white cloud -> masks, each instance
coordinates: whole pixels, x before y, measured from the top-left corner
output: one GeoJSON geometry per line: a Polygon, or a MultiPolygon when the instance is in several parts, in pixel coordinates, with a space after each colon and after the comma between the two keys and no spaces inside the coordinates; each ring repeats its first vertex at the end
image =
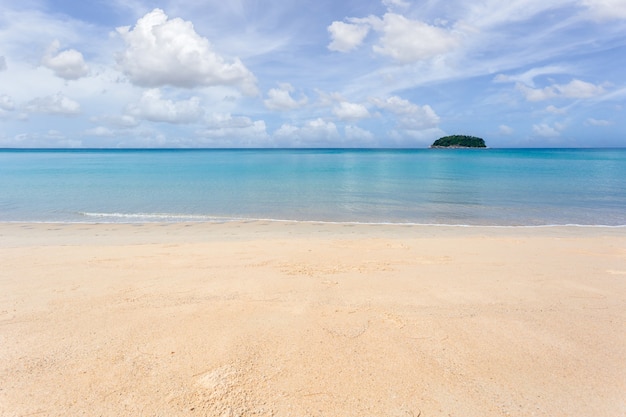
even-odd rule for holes
{"type": "Polygon", "coordinates": [[[73,49],[66,50],[59,52],[60,44],[59,40],[55,40],[47,49],[41,61],[44,66],[50,69],[59,77],[68,80],[76,80],[88,74],[89,70],[83,59],[83,55],[79,52],[73,49]]]}
{"type": "Polygon", "coordinates": [[[374,27],[382,33],[380,43],[374,46],[374,51],[380,54],[389,56],[401,63],[408,63],[432,58],[450,51],[458,46],[459,40],[450,31],[415,20],[410,20],[399,14],[386,13],[381,22],[374,27]]]}
{"type": "Polygon", "coordinates": [[[36,98],[32,100],[27,104],[25,109],[29,112],[36,113],[42,113],[54,115],[75,115],[80,113],[80,104],[59,92],[53,95],[49,96],[36,98]]]}
{"type": "Polygon", "coordinates": [[[559,108],[553,105],[548,105],[550,106],[546,107],[546,111],[549,113],[556,114],[566,114],[567,110],[564,108],[559,108]]]}
{"type": "Polygon", "coordinates": [[[592,118],[589,118],[586,120],[586,124],[594,126],[602,127],[609,126],[613,124],[611,121],[592,118]]]}
{"type": "Polygon", "coordinates": [[[95,117],[90,120],[95,123],[102,123],[110,127],[117,128],[131,128],[135,127],[139,125],[139,121],[133,116],[129,115],[103,115],[105,116],[95,117]]]}
{"type": "Polygon", "coordinates": [[[346,98],[338,92],[330,92],[330,93],[317,89],[315,90],[318,95],[318,100],[317,104],[322,107],[330,107],[334,105],[338,102],[346,101],[346,98]]]}
{"type": "Polygon", "coordinates": [[[252,126],[254,122],[248,117],[244,116],[233,116],[227,113],[213,113],[205,118],[206,127],[209,129],[234,128],[246,128],[252,126]]]}
{"type": "Polygon", "coordinates": [[[384,100],[376,98],[372,99],[373,104],[382,109],[385,109],[399,116],[399,127],[411,130],[419,130],[437,127],[440,120],[439,117],[429,105],[420,106],[396,96],[392,96],[384,100]]]}
{"type": "MultiPolygon", "coordinates": [[[[597,100],[600,101],[615,101],[622,100],[626,99],[626,87],[622,87],[604,95],[597,100]]],[[[620,106],[621,107],[622,106],[618,104],[618,106],[620,106]]]]}
{"type": "Polygon", "coordinates": [[[198,97],[192,97],[188,100],[174,101],[161,98],[161,93],[159,89],[151,89],[144,92],[138,104],[129,105],[127,109],[128,114],[135,117],[155,122],[163,122],[176,124],[196,122],[202,116],[203,110],[200,105],[200,101],[198,97]]]}
{"type": "Polygon", "coordinates": [[[0,56],[0,72],[3,71],[7,70],[7,66],[5,57],[4,56],[0,56]]]}
{"type": "Polygon", "coordinates": [[[334,21],[327,29],[330,34],[332,40],[328,47],[329,50],[341,52],[347,52],[354,49],[360,45],[367,35],[370,29],[369,25],[356,23],[344,23],[346,22],[334,21]]]}
{"type": "Polygon", "coordinates": [[[509,135],[513,134],[514,130],[510,126],[504,125],[500,125],[499,128],[499,133],[502,135],[509,135]]]}
{"type": "MultiPolygon", "coordinates": [[[[409,63],[429,59],[451,51],[459,45],[459,40],[454,33],[441,27],[433,26],[417,20],[412,20],[395,13],[386,13],[382,18],[371,16],[367,18],[352,18],[346,19],[349,23],[335,21],[328,27],[332,40],[328,49],[344,52],[350,51],[361,44],[370,29],[380,33],[379,43],[373,46],[374,53],[389,56],[400,63],[409,63]]],[[[394,5],[401,3],[393,0],[394,5]]]]}
{"type": "Polygon", "coordinates": [[[562,95],[569,98],[588,98],[596,96],[604,93],[605,91],[603,87],[601,86],[575,79],[569,83],[564,85],[554,85],[553,87],[562,95]]]}
{"type": "Polygon", "coordinates": [[[418,106],[408,101],[397,96],[393,96],[384,100],[377,98],[373,98],[372,101],[377,107],[389,110],[396,114],[410,114],[419,111],[418,106]]]}
{"type": "Polygon", "coordinates": [[[564,67],[560,66],[548,66],[542,67],[534,68],[523,73],[512,75],[499,74],[494,78],[494,82],[498,83],[507,82],[519,82],[531,87],[535,87],[534,79],[539,76],[547,75],[552,74],[560,74],[567,73],[568,69],[564,67]]]}
{"type": "Polygon", "coordinates": [[[268,98],[264,102],[267,109],[274,110],[292,110],[301,107],[307,103],[308,99],[304,96],[297,101],[290,96],[294,89],[289,83],[281,83],[278,88],[270,89],[268,92],[268,98]]]}
{"type": "Polygon", "coordinates": [[[563,128],[563,126],[559,124],[555,124],[553,127],[545,123],[537,124],[533,125],[533,131],[536,135],[547,138],[556,137],[560,136],[560,132],[563,128]]]}
{"type": "Polygon", "coordinates": [[[233,116],[230,114],[221,114],[215,113],[206,118],[206,128],[197,132],[197,135],[204,139],[209,139],[214,146],[260,146],[270,137],[267,133],[266,125],[263,120],[253,120],[244,116],[233,116]]]}
{"type": "Polygon", "coordinates": [[[364,105],[342,101],[333,109],[333,113],[341,120],[357,120],[367,118],[371,116],[368,110],[364,105]]]}
{"type": "Polygon", "coordinates": [[[419,130],[423,129],[436,127],[439,123],[440,119],[439,117],[430,106],[426,105],[422,106],[416,106],[416,111],[400,119],[400,126],[407,129],[417,129],[419,130]]]}
{"type": "Polygon", "coordinates": [[[580,4],[588,9],[586,13],[593,19],[600,21],[619,19],[626,19],[626,1],[622,0],[581,0],[580,4]]]}
{"type": "Polygon", "coordinates": [[[374,135],[369,131],[353,125],[346,125],[344,129],[346,139],[353,141],[363,142],[370,143],[374,141],[374,135]]]}
{"type": "Polygon", "coordinates": [[[605,93],[604,87],[576,79],[567,84],[556,84],[539,89],[529,87],[520,83],[516,84],[517,89],[522,92],[528,101],[541,101],[559,97],[580,99],[585,98],[589,98],[605,93]]]}
{"type": "Polygon", "coordinates": [[[13,111],[15,108],[14,102],[10,96],[4,94],[0,94],[0,110],[9,111],[13,111]]]}
{"type": "Polygon", "coordinates": [[[156,87],[168,85],[186,88],[201,86],[229,85],[239,87],[245,94],[254,95],[258,93],[255,77],[237,57],[228,62],[215,52],[207,39],[202,37],[196,32],[192,23],[178,18],[170,19],[161,9],[155,9],[138,20],[134,28],[122,27],[116,29],[126,43],[127,49],[118,56],[118,62],[124,72],[134,84],[150,87],[156,87]]]}
{"type": "Polygon", "coordinates": [[[286,141],[292,145],[305,144],[326,144],[331,143],[340,137],[336,125],[332,122],[327,122],[320,118],[306,122],[303,126],[299,127],[288,124],[282,125],[278,130],[274,132],[274,136],[280,140],[286,141]]]}

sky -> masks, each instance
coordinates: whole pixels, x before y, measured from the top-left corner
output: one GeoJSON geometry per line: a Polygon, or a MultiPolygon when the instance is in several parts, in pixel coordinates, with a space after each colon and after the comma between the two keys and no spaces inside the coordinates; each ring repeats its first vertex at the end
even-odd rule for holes
{"type": "Polygon", "coordinates": [[[86,148],[163,147],[347,147],[422,148],[444,135],[463,134],[483,137],[489,147],[626,147],[626,0],[341,0],[89,0],[0,0],[0,148],[58,147],[86,148]]]}

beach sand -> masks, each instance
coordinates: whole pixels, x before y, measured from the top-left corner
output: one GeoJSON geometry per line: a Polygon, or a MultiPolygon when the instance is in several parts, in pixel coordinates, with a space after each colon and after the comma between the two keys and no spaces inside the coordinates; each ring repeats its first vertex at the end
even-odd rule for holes
{"type": "Polygon", "coordinates": [[[164,224],[125,225],[105,224],[0,224],[0,416],[462,416],[626,416],[626,229],[569,227],[533,228],[484,228],[247,222],[218,224],[164,224]]]}

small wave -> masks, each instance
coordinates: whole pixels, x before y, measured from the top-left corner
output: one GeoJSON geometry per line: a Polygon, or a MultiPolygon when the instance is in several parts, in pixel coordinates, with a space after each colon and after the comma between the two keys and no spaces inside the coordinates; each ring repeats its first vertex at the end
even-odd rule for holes
{"type": "Polygon", "coordinates": [[[438,223],[404,222],[382,221],[343,221],[321,220],[304,220],[252,217],[233,217],[191,214],[153,213],[128,213],[78,212],[82,216],[118,223],[153,222],[203,222],[216,223],[239,222],[265,222],[288,223],[317,224],[350,225],[409,226],[478,228],[554,228],[558,227],[591,228],[626,228],[626,224],[609,225],[601,224],[577,224],[573,223],[553,224],[512,225],[502,224],[472,224],[438,223]]]}
{"type": "Polygon", "coordinates": [[[205,221],[209,222],[213,221],[217,222],[234,221],[239,220],[233,218],[213,216],[204,215],[184,214],[154,213],[121,213],[81,212],[77,212],[81,216],[104,219],[110,219],[140,221],[162,221],[166,222],[171,221],[196,221],[200,222],[205,221]]]}

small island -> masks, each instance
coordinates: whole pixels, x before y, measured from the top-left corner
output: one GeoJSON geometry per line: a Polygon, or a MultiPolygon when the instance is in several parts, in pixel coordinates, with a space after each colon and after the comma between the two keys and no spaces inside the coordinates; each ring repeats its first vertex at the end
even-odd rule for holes
{"type": "Polygon", "coordinates": [[[454,135],[450,136],[446,136],[438,139],[429,147],[432,148],[486,148],[485,141],[481,138],[472,136],[462,135],[454,135]]]}

